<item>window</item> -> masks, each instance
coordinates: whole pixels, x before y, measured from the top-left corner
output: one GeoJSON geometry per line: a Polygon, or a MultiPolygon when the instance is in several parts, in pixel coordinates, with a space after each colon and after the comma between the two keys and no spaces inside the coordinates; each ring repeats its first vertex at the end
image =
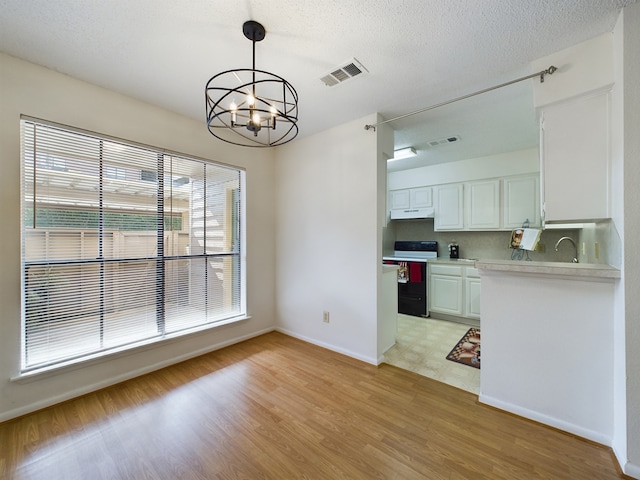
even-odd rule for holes
{"type": "Polygon", "coordinates": [[[54,367],[157,341],[244,317],[246,313],[243,283],[242,226],[244,172],[238,169],[182,156],[24,118],[21,122],[22,140],[22,221],[23,373],[54,367]]]}

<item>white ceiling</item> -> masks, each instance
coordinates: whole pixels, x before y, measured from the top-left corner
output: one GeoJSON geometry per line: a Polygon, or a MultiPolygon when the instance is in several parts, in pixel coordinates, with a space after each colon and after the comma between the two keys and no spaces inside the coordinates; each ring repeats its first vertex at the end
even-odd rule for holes
{"type": "MultiPolygon", "coordinates": [[[[284,76],[299,91],[300,138],[375,112],[391,118],[529,74],[530,61],[612,30],[621,8],[638,0],[184,0],[120,0],[98,1],[74,0],[0,0],[0,50],[9,54],[202,121],[204,126],[204,86],[210,77],[226,69],[251,67],[251,43],[242,35],[242,24],[250,18],[264,24],[268,36],[256,46],[256,67],[284,76]],[[335,87],[326,87],[319,78],[354,57],[370,72],[335,87]]],[[[421,153],[414,160],[390,162],[390,171],[537,146],[535,117],[531,107],[531,80],[392,123],[396,133],[396,148],[412,145],[421,153]],[[458,134],[461,142],[430,149],[424,148],[428,141],[458,134]]]]}

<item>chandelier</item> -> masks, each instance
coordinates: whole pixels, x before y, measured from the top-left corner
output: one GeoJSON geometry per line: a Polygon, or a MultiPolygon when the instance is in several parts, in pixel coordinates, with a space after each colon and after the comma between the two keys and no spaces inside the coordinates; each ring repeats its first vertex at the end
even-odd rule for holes
{"type": "Polygon", "coordinates": [[[243,24],[243,33],[253,44],[253,67],[249,69],[240,69],[228,70],[211,77],[207,83],[205,90],[207,125],[210,133],[219,139],[236,145],[252,147],[270,147],[284,144],[294,139],[298,133],[297,119],[298,111],[298,95],[293,86],[284,78],[269,72],[256,69],[255,54],[255,44],[266,37],[266,31],[260,23],[253,21],[248,21],[243,24]]]}

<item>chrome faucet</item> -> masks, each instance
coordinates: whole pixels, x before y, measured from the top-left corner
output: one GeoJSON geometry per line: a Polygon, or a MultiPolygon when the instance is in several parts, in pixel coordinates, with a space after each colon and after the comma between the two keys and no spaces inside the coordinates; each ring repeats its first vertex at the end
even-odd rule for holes
{"type": "Polygon", "coordinates": [[[559,245],[562,241],[567,240],[571,242],[574,248],[574,257],[572,261],[574,263],[578,263],[578,256],[577,247],[575,241],[571,238],[566,236],[561,238],[556,242],[555,246],[555,250],[557,253],[559,245]]]}

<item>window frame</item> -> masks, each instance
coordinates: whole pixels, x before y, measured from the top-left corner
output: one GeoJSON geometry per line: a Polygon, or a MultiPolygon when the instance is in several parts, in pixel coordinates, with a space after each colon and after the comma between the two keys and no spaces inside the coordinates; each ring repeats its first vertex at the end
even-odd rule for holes
{"type": "MultiPolygon", "coordinates": [[[[21,199],[20,203],[21,219],[21,321],[20,336],[21,346],[20,377],[25,377],[111,356],[124,351],[129,353],[143,347],[169,341],[187,335],[247,319],[246,269],[246,172],[244,168],[139,143],[23,115],[20,119],[21,144],[21,199]],[[40,263],[44,265],[55,265],[56,261],[44,260],[40,262],[26,260],[25,238],[27,229],[26,220],[26,164],[24,132],[25,125],[56,129],[72,135],[79,135],[96,139],[101,142],[114,142],[135,149],[142,149],[157,154],[159,159],[168,158],[201,164],[204,170],[217,168],[226,169],[238,175],[238,187],[233,196],[232,204],[236,217],[228,228],[235,229],[233,252],[208,252],[165,255],[164,248],[160,245],[164,243],[164,229],[169,218],[169,224],[174,225],[173,212],[164,210],[163,201],[158,201],[156,233],[160,239],[156,257],[145,259],[155,261],[163,271],[168,261],[203,259],[206,271],[212,258],[230,257],[234,259],[230,277],[238,304],[237,311],[231,315],[218,318],[214,321],[205,321],[187,328],[169,331],[165,329],[156,336],[110,347],[102,347],[97,350],[32,365],[28,363],[27,329],[28,273],[29,268],[40,263]]],[[[156,290],[156,308],[163,316],[166,299],[165,290],[166,276],[156,277],[156,284],[149,287],[156,290]]],[[[98,258],[84,260],[78,263],[86,264],[123,261],[123,259],[111,259],[98,258]]],[[[102,168],[103,159],[100,159],[100,178],[115,178],[109,174],[111,170],[102,168]]],[[[169,173],[163,166],[163,160],[158,161],[158,177],[163,177],[169,173]]],[[[46,161],[55,167],[60,163],[59,159],[46,157],[46,161]]],[[[143,178],[142,169],[138,181],[150,182],[149,178],[143,178]]],[[[36,167],[37,151],[33,151],[34,171],[36,167]]],[[[164,195],[162,187],[158,185],[158,195],[164,195]]],[[[101,229],[97,234],[101,235],[110,234],[101,229]]],[[[205,179],[204,188],[208,186],[205,179]]]]}

